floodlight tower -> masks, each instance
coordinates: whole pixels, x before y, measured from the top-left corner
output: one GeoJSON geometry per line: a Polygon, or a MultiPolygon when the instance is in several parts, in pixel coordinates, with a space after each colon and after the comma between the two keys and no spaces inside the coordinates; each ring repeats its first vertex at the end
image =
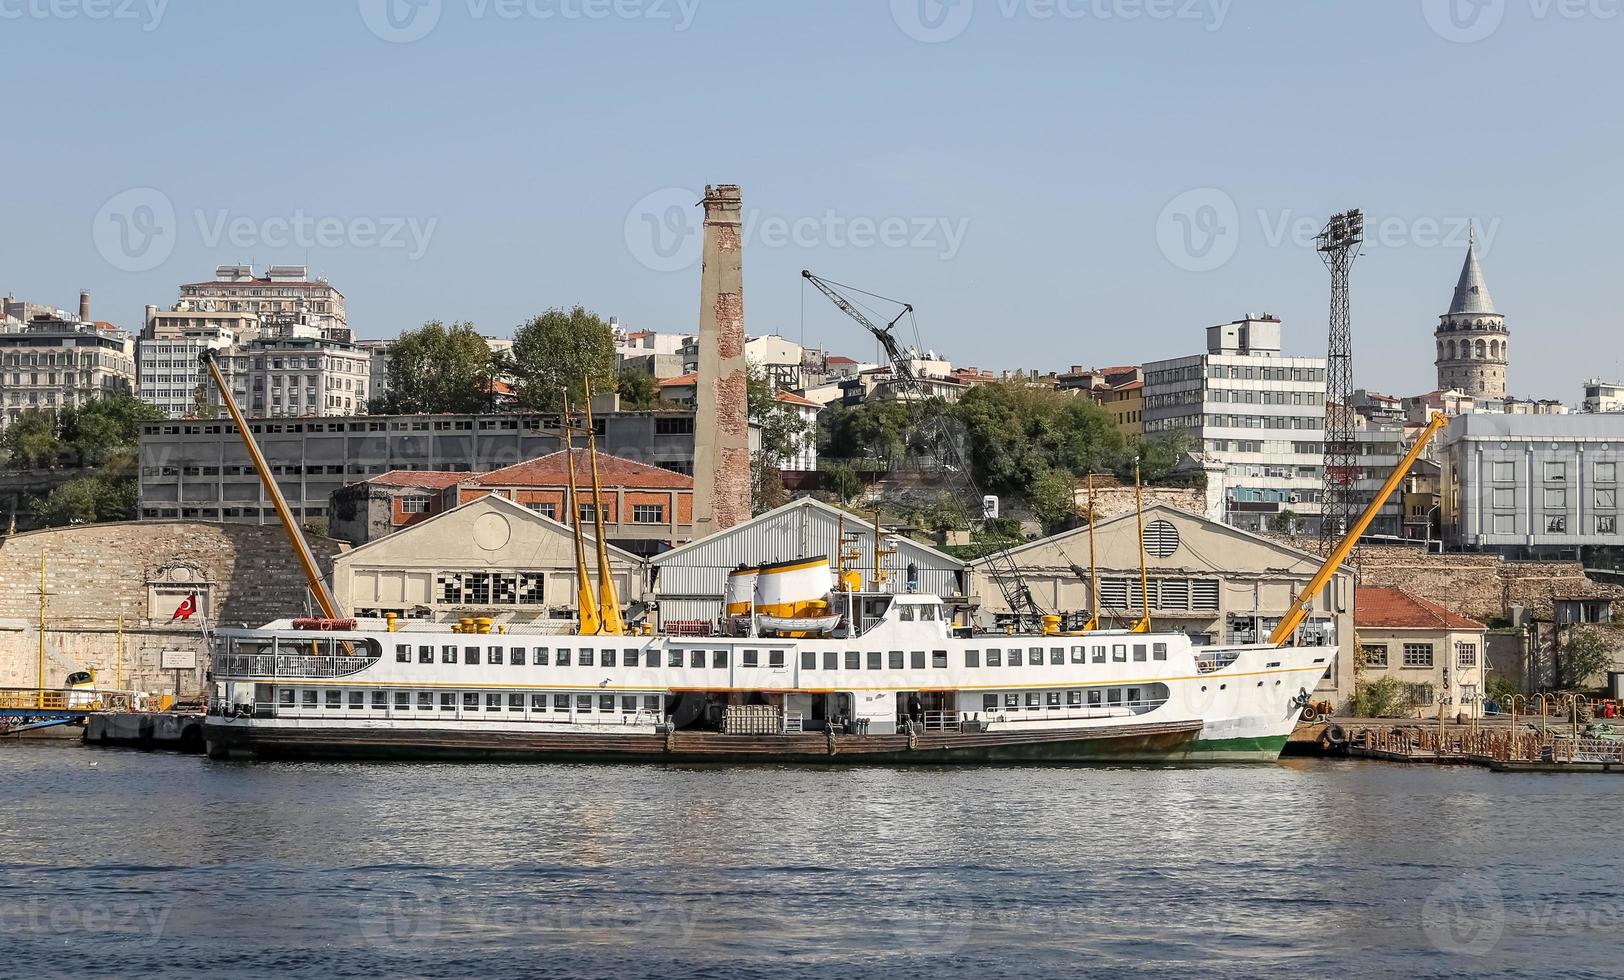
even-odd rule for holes
{"type": "Polygon", "coordinates": [[[1358,450],[1354,437],[1351,307],[1350,298],[1351,269],[1363,243],[1363,215],[1359,209],[1334,215],[1318,237],[1318,250],[1331,275],[1331,297],[1329,329],[1322,506],[1320,536],[1322,551],[1328,551],[1347,532],[1358,512],[1356,484],[1359,475],[1358,450]]]}

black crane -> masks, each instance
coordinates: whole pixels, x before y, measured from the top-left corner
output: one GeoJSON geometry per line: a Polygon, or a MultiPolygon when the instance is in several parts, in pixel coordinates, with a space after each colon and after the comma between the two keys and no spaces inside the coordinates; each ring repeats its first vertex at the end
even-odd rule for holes
{"type": "MultiPolygon", "coordinates": [[[[894,335],[896,326],[915,311],[911,304],[901,302],[902,311],[883,328],[877,325],[840,290],[862,291],[821,278],[803,269],[802,277],[825,295],[843,312],[871,333],[883,348],[890,363],[899,400],[922,406],[929,396],[926,386],[914,369],[915,353],[904,348],[894,335]]],[[[1008,547],[988,556],[988,569],[1004,598],[1018,631],[1040,630],[1045,613],[1038,605],[1008,547]]],[[[951,477],[956,478],[961,488],[971,494],[977,506],[981,506],[984,496],[975,481],[958,441],[952,433],[941,431],[945,419],[938,413],[921,413],[926,423],[935,425],[936,430],[927,441],[951,477]]]]}

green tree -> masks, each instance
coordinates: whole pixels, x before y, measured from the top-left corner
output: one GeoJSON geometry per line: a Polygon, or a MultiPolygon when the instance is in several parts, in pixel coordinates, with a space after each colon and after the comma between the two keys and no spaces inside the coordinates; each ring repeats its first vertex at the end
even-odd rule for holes
{"type": "Polygon", "coordinates": [[[1295,512],[1289,509],[1285,509],[1268,519],[1268,527],[1271,532],[1284,535],[1292,535],[1298,533],[1302,526],[1301,517],[1295,512]]]}
{"type": "Polygon", "coordinates": [[[1111,416],[1090,400],[1013,382],[1000,382],[973,387],[953,409],[953,414],[964,429],[972,467],[983,490],[1022,499],[1043,475],[1055,470],[1076,475],[1108,468],[1121,458],[1124,443],[1111,416]]]}
{"type": "Polygon", "coordinates": [[[1603,636],[1596,629],[1572,629],[1561,643],[1557,660],[1556,686],[1562,690],[1580,690],[1590,686],[1591,678],[1611,668],[1613,663],[1612,650],[1603,636]]]}
{"type": "Polygon", "coordinates": [[[1173,476],[1173,472],[1192,447],[1192,440],[1187,432],[1177,430],[1135,442],[1125,447],[1123,466],[1119,468],[1119,475],[1126,480],[1132,480],[1134,460],[1138,459],[1141,478],[1148,486],[1166,482],[1173,476]]]}
{"type": "Polygon", "coordinates": [[[60,526],[99,522],[132,520],[136,518],[138,487],[134,475],[117,476],[87,476],[72,480],[55,488],[43,498],[35,498],[30,503],[30,509],[38,522],[46,526],[60,526]]]}
{"type": "Polygon", "coordinates": [[[498,361],[487,342],[469,322],[456,322],[448,327],[439,321],[430,321],[420,328],[403,333],[389,348],[387,359],[388,390],[372,402],[372,410],[379,414],[473,413],[488,410],[492,404],[492,386],[499,374],[498,361]]]}
{"type": "Polygon", "coordinates": [[[56,465],[60,460],[64,449],[58,434],[58,419],[56,411],[44,409],[28,409],[21,413],[0,435],[0,447],[5,451],[10,465],[19,468],[42,468],[56,465]]]}
{"type": "Polygon", "coordinates": [[[761,447],[752,455],[753,508],[758,514],[782,505],[788,498],[783,484],[781,468],[785,460],[798,456],[812,437],[812,426],[796,408],[778,401],[776,392],[767,377],[752,366],[747,371],[747,413],[750,424],[759,430],[761,447]]]}
{"type": "Polygon", "coordinates": [[[1374,682],[1360,683],[1356,687],[1351,708],[1353,714],[1358,717],[1371,718],[1397,717],[1407,714],[1410,704],[1405,684],[1397,677],[1388,676],[1374,682]]]}
{"type": "Polygon", "coordinates": [[[848,503],[862,493],[862,482],[856,470],[849,464],[839,460],[827,462],[820,459],[818,473],[819,485],[826,495],[838,503],[848,503]]]}
{"type": "Polygon", "coordinates": [[[898,460],[906,456],[913,419],[909,406],[893,401],[867,401],[854,407],[832,406],[826,409],[821,419],[825,435],[824,445],[819,455],[842,460],[862,459],[884,461],[898,460]]]}
{"type": "Polygon", "coordinates": [[[1050,470],[1039,477],[1032,485],[1028,493],[1028,501],[1034,514],[1047,533],[1053,533],[1064,528],[1077,515],[1076,496],[1076,478],[1067,473],[1056,470],[1050,470]]]}
{"type": "Polygon", "coordinates": [[[561,408],[566,393],[572,402],[579,402],[583,389],[583,378],[590,378],[595,393],[614,391],[616,382],[616,358],[611,330],[597,315],[578,305],[568,310],[549,309],[521,326],[515,334],[512,353],[514,372],[519,382],[521,403],[528,408],[543,411],[555,411],[561,408]]]}
{"type": "Polygon", "coordinates": [[[621,398],[622,407],[629,410],[644,411],[657,408],[659,403],[659,391],[657,379],[651,371],[639,368],[626,368],[618,375],[618,388],[621,398]]]}
{"type": "Polygon", "coordinates": [[[66,409],[57,416],[59,438],[74,466],[91,468],[117,464],[123,468],[131,465],[138,450],[141,428],[144,423],[161,420],[164,416],[158,408],[129,394],[120,392],[99,397],[75,408],[66,409]]]}

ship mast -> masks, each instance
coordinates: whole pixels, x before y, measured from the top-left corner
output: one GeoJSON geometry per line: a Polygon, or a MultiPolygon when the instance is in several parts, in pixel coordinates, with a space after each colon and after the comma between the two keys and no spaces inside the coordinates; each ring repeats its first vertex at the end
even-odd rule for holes
{"type": "MultiPolygon", "coordinates": [[[[570,524],[573,533],[578,581],[577,596],[579,630],[582,635],[599,635],[602,625],[587,569],[582,531],[580,525],[580,509],[573,457],[574,431],[567,392],[563,398],[563,411],[562,422],[569,489],[570,524]]],[[[597,500],[593,499],[596,511],[597,500]]]]}
{"type": "MultiPolygon", "coordinates": [[[[616,588],[609,562],[603,516],[602,494],[596,450],[595,426],[591,405],[591,386],[589,378],[583,378],[586,422],[594,504],[593,508],[596,540],[595,540],[599,579],[600,635],[626,635],[626,628],[622,617],[616,588]]],[[[619,518],[624,521],[623,513],[619,518]]]]}

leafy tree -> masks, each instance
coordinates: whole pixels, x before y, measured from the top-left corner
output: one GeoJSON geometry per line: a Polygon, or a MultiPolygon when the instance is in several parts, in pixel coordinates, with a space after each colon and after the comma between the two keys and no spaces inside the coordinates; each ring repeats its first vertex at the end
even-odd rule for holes
{"type": "Polygon", "coordinates": [[[567,393],[572,402],[579,402],[583,391],[582,377],[589,378],[595,392],[615,391],[616,377],[616,359],[611,329],[597,315],[578,305],[568,310],[551,308],[520,327],[516,333],[512,352],[514,372],[520,384],[520,401],[525,407],[543,411],[558,411],[567,393]]]}
{"type": "Polygon", "coordinates": [[[0,435],[0,448],[5,449],[10,465],[20,468],[41,468],[56,465],[64,451],[58,433],[58,419],[55,410],[29,409],[21,413],[0,435]]]}
{"type": "Polygon", "coordinates": [[[1377,681],[1357,684],[1353,700],[1352,712],[1356,717],[1373,718],[1399,717],[1408,714],[1410,703],[1405,684],[1398,677],[1388,676],[1377,681]]]}
{"type": "Polygon", "coordinates": [[[47,526],[55,526],[136,519],[138,489],[134,476],[108,477],[88,476],[69,481],[55,488],[44,499],[34,498],[30,507],[38,521],[47,526]]]}
{"type": "Polygon", "coordinates": [[[1034,515],[1042,525],[1046,533],[1053,533],[1062,529],[1077,516],[1076,495],[1077,483],[1072,475],[1051,469],[1036,480],[1028,492],[1028,500],[1034,515]]]}
{"type": "Polygon", "coordinates": [[[623,408],[636,411],[645,411],[659,407],[659,390],[657,380],[651,371],[640,368],[626,368],[621,371],[618,377],[618,388],[623,408]]]}
{"type": "Polygon", "coordinates": [[[1024,497],[1040,478],[1054,470],[1077,475],[1114,465],[1122,455],[1123,441],[1111,416],[1088,399],[1011,382],[1000,382],[973,387],[954,408],[953,413],[966,432],[970,461],[983,490],[1016,497],[1024,497]]]}
{"type": "Polygon", "coordinates": [[[1560,646],[1560,652],[1557,658],[1557,675],[1555,679],[1558,688],[1564,690],[1576,690],[1588,687],[1592,677],[1610,669],[1613,662],[1612,650],[1602,635],[1594,629],[1573,629],[1560,646]]]}
{"type": "Polygon", "coordinates": [[[1270,531],[1278,534],[1289,535],[1295,534],[1302,528],[1302,519],[1297,513],[1289,509],[1285,509],[1272,517],[1268,521],[1268,527],[1270,531]]]}
{"type": "Polygon", "coordinates": [[[752,366],[747,369],[747,411],[750,424],[759,428],[761,453],[775,460],[799,456],[811,435],[811,425],[796,408],[777,401],[775,390],[765,375],[752,366]]]}
{"type": "Polygon", "coordinates": [[[1192,440],[1188,433],[1183,431],[1175,431],[1139,441],[1125,448],[1123,465],[1119,472],[1123,479],[1132,479],[1134,459],[1138,459],[1141,478],[1145,483],[1151,485],[1163,483],[1171,478],[1175,469],[1192,447],[1192,440]]]}
{"type": "Polygon", "coordinates": [[[387,359],[388,391],[372,401],[372,410],[379,414],[473,413],[489,409],[492,402],[491,386],[498,376],[498,363],[486,341],[469,322],[456,322],[448,327],[439,321],[430,321],[420,328],[403,333],[389,349],[387,359]]]}
{"type": "Polygon", "coordinates": [[[836,459],[861,459],[894,460],[905,456],[914,419],[910,406],[895,401],[875,400],[852,407],[832,406],[826,409],[822,418],[826,439],[821,454],[836,459]]]}
{"type": "Polygon", "coordinates": [[[159,408],[121,391],[98,398],[75,408],[66,409],[58,415],[59,437],[74,465],[82,467],[99,467],[114,463],[129,465],[137,452],[142,424],[164,418],[159,408]]]}
{"type": "Polygon", "coordinates": [[[862,493],[862,481],[855,469],[849,464],[841,461],[825,462],[820,459],[818,476],[821,489],[838,503],[848,503],[862,493]]]}

